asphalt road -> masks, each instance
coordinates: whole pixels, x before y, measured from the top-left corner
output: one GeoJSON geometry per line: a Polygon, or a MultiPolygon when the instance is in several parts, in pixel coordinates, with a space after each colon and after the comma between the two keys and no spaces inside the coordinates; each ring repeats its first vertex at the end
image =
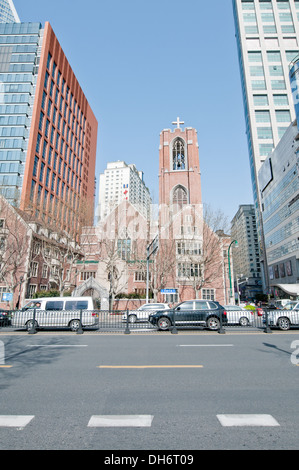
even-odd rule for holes
{"type": "Polygon", "coordinates": [[[293,332],[220,334],[210,332],[173,335],[169,333],[108,334],[40,333],[33,335],[22,333],[0,334],[0,450],[99,450],[120,451],[157,450],[161,452],[207,450],[243,450],[298,449],[299,433],[299,409],[298,405],[299,373],[299,330],[293,332]]]}

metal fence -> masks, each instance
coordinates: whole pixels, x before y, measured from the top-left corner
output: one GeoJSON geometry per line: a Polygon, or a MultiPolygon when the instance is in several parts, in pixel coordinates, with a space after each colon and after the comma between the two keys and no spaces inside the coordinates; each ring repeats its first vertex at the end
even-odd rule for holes
{"type": "MultiPolygon", "coordinates": [[[[85,331],[108,332],[116,332],[127,334],[134,332],[158,331],[159,327],[148,322],[148,313],[143,311],[131,311],[127,310],[119,311],[88,311],[84,310],[68,311],[43,311],[36,309],[24,311],[20,310],[11,311],[7,314],[0,314],[0,330],[27,331],[30,335],[42,330],[69,330],[81,335],[85,331]]],[[[227,311],[224,320],[213,326],[214,331],[223,332],[238,328],[263,330],[268,333],[277,328],[284,331],[292,328],[299,328],[299,311],[291,310],[265,310],[261,313],[254,311],[236,311],[227,311]]],[[[194,313],[187,318],[175,315],[172,322],[165,325],[165,331],[172,333],[177,333],[181,330],[208,329],[207,321],[194,313]]]]}

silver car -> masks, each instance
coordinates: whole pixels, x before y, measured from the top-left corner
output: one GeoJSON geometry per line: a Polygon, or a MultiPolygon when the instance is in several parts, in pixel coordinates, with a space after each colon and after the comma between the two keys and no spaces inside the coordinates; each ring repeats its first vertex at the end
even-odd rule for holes
{"type": "Polygon", "coordinates": [[[297,304],[298,309],[284,310],[276,310],[266,313],[268,317],[268,327],[277,327],[282,330],[285,331],[289,330],[291,326],[295,326],[299,327],[299,305],[297,304]]]}
{"type": "MultiPolygon", "coordinates": [[[[130,323],[143,322],[148,321],[148,318],[150,314],[154,313],[159,310],[165,310],[169,309],[169,305],[165,303],[146,303],[134,311],[129,311],[128,314],[128,320],[130,323]]],[[[125,321],[127,320],[127,313],[125,313],[122,318],[124,322],[125,321]]]]}
{"type": "Polygon", "coordinates": [[[237,324],[241,326],[246,326],[251,325],[254,321],[254,311],[248,310],[244,308],[237,305],[225,305],[224,308],[227,313],[227,321],[228,325],[231,324],[237,324]]]}

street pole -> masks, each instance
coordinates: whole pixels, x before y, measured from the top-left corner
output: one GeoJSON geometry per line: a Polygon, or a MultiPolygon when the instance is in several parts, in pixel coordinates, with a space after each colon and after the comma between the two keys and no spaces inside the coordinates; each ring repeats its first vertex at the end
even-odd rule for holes
{"type": "Polygon", "coordinates": [[[146,283],[146,303],[150,302],[149,301],[149,268],[150,256],[155,254],[158,249],[159,245],[159,239],[157,235],[149,245],[148,245],[146,250],[147,250],[146,262],[147,266],[146,283]]]}
{"type": "Polygon", "coordinates": [[[149,246],[147,246],[147,251],[146,266],[147,271],[146,276],[146,303],[148,303],[149,299],[149,261],[150,257],[149,250],[149,246]]]}
{"type": "Polygon", "coordinates": [[[235,244],[237,248],[238,244],[237,240],[233,240],[230,244],[228,250],[228,261],[229,273],[230,291],[230,301],[231,303],[232,295],[232,284],[231,273],[230,256],[230,250],[232,245],[235,244]]]}

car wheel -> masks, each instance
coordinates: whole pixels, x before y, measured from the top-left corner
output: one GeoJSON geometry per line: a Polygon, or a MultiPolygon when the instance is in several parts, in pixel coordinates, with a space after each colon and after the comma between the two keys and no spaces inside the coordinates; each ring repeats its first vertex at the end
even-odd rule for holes
{"type": "Polygon", "coordinates": [[[35,320],[35,325],[34,324],[33,320],[28,320],[30,321],[27,321],[25,326],[26,326],[27,331],[32,330],[34,326],[36,327],[34,328],[38,328],[38,324],[35,320]]]}
{"type": "Polygon", "coordinates": [[[79,319],[75,319],[70,322],[69,326],[71,330],[72,331],[76,331],[80,328],[81,324],[80,320],[79,319]]]}
{"type": "Polygon", "coordinates": [[[277,324],[280,329],[285,331],[289,330],[290,326],[290,321],[289,319],[285,317],[281,317],[280,319],[279,317],[277,324]]]}
{"type": "Polygon", "coordinates": [[[218,330],[220,327],[220,320],[216,317],[210,317],[207,321],[207,327],[211,330],[218,330]]]}
{"type": "Polygon", "coordinates": [[[134,315],[129,315],[128,319],[129,323],[135,323],[137,320],[137,316],[133,314],[134,315]]]}
{"type": "Polygon", "coordinates": [[[169,319],[165,317],[161,317],[158,321],[158,329],[163,330],[163,331],[168,330],[171,325],[171,323],[169,319]]]}
{"type": "Polygon", "coordinates": [[[244,317],[241,317],[239,320],[239,324],[242,326],[248,326],[249,322],[248,318],[244,317]]]}

